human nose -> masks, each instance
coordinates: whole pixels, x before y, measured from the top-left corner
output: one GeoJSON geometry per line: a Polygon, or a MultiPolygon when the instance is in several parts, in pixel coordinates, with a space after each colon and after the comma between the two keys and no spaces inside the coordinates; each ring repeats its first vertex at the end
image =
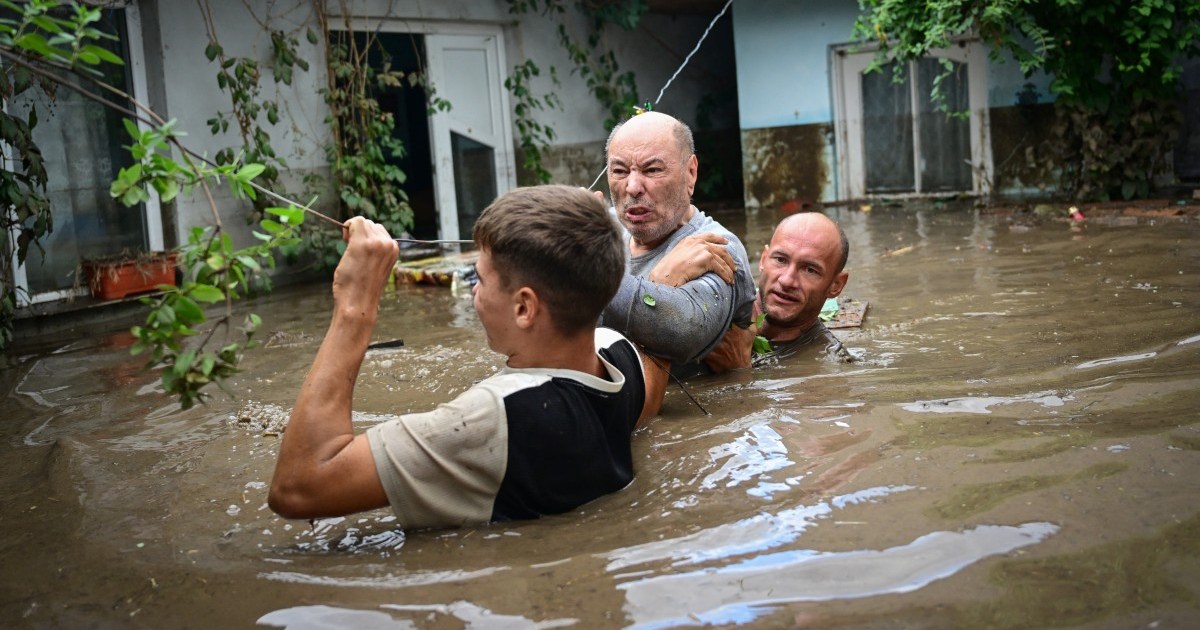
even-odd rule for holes
{"type": "Polygon", "coordinates": [[[625,189],[627,194],[631,196],[638,196],[645,192],[645,183],[642,175],[636,171],[631,171],[627,176],[625,182],[625,189]]]}
{"type": "Polygon", "coordinates": [[[793,287],[798,286],[799,282],[800,272],[798,267],[791,265],[787,265],[782,271],[778,277],[777,281],[782,285],[786,287],[793,287]]]}

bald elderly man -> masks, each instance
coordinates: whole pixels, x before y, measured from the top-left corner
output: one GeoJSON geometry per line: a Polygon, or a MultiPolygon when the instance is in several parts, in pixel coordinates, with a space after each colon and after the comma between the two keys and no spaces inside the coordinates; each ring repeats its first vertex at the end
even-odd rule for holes
{"type": "MultiPolygon", "coordinates": [[[[755,319],[760,313],[765,316],[757,334],[766,338],[772,346],[771,356],[783,358],[806,348],[821,345],[827,352],[843,357],[848,356],[840,341],[820,322],[819,315],[826,300],[840,295],[849,278],[845,268],[849,253],[849,242],[840,226],[818,211],[787,216],[776,228],[769,244],[765,246],[759,261],[758,297],[754,306],[755,319]]],[[[748,332],[733,329],[707,359],[707,363],[717,372],[744,366],[751,352],[755,332],[752,327],[748,332]]]]}
{"type": "MultiPolygon", "coordinates": [[[[746,329],[752,322],[754,288],[746,250],[737,237],[690,203],[699,170],[691,130],[679,120],[656,111],[637,115],[614,128],[607,142],[608,178],[614,213],[624,230],[623,239],[628,252],[627,271],[616,294],[602,314],[601,325],[616,329],[650,353],[673,363],[675,374],[692,374],[731,328],[746,329]]],[[[730,359],[720,363],[726,369],[750,365],[748,352],[743,360],[730,359]]]]}

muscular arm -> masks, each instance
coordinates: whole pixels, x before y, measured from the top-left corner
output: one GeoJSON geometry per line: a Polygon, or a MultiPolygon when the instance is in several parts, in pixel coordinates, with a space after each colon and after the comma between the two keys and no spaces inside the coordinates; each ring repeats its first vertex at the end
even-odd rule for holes
{"type": "Polygon", "coordinates": [[[349,245],[335,273],[333,286],[335,308],[330,326],[296,401],[282,443],[268,498],[272,510],[287,518],[306,518],[341,515],[384,506],[388,503],[365,435],[354,436],[351,418],[353,389],[376,319],[379,300],[397,254],[396,245],[383,227],[358,218],[348,223],[349,245]]]}

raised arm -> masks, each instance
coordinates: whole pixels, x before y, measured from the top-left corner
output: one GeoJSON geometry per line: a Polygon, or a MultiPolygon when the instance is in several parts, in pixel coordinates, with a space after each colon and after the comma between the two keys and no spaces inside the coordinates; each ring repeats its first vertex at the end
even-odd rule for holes
{"type": "MultiPolygon", "coordinates": [[[[737,267],[733,257],[726,246],[729,240],[715,233],[699,233],[681,240],[654,268],[647,276],[651,281],[671,286],[678,286],[710,272],[716,274],[729,284],[733,284],[737,267]]],[[[730,370],[750,367],[752,356],[751,350],[757,328],[752,320],[747,327],[735,321],[727,329],[720,342],[704,356],[704,363],[715,373],[723,373],[730,370]]]]}
{"type": "Polygon", "coordinates": [[[308,518],[340,515],[386,506],[388,502],[377,472],[365,435],[354,436],[351,420],[353,390],[376,320],[379,301],[398,254],[396,243],[382,226],[361,218],[348,221],[343,233],[349,244],[335,272],[333,286],[335,305],[331,323],[297,399],[281,445],[268,499],[271,509],[286,518],[308,518]]]}

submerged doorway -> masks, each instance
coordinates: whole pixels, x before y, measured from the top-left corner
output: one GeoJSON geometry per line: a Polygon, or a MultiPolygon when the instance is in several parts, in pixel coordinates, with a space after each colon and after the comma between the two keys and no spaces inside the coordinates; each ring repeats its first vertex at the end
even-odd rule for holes
{"type": "MultiPolygon", "coordinates": [[[[427,109],[428,95],[423,84],[406,82],[378,91],[375,96],[383,113],[391,115],[394,121],[393,136],[405,148],[402,156],[387,156],[388,163],[399,168],[406,176],[403,187],[413,212],[412,236],[421,239],[438,239],[439,225],[434,186],[433,162],[427,109]]],[[[407,76],[416,76],[425,74],[425,37],[419,34],[383,32],[367,34],[355,31],[357,49],[368,51],[368,63],[378,72],[386,66],[407,76]],[[366,46],[369,39],[374,41],[374,46],[366,46]]]]}
{"type": "MultiPolygon", "coordinates": [[[[413,236],[423,239],[469,239],[475,219],[493,199],[517,185],[511,123],[503,72],[504,57],[499,29],[458,25],[421,24],[422,32],[403,32],[388,30],[402,25],[385,22],[369,36],[376,39],[369,61],[377,70],[387,64],[396,70],[424,75],[427,85],[406,83],[376,95],[383,111],[395,117],[395,136],[404,144],[406,154],[393,160],[407,175],[404,186],[414,213],[413,236]],[[450,105],[448,109],[430,107],[431,96],[450,105]]],[[[355,36],[365,41],[368,34],[355,31],[355,36]]]]}

